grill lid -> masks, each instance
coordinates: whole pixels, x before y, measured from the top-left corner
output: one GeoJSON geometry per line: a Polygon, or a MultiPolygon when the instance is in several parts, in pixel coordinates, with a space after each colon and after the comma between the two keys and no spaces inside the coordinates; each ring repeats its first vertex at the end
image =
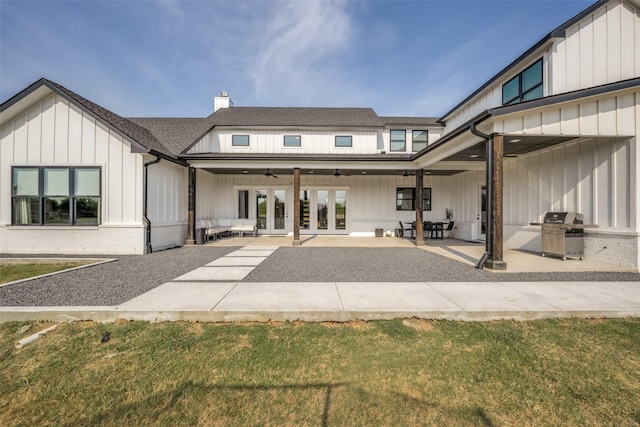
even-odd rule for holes
{"type": "Polygon", "coordinates": [[[546,212],[544,219],[544,224],[553,224],[576,225],[583,225],[584,221],[584,215],[580,213],[572,212],[546,212]]]}

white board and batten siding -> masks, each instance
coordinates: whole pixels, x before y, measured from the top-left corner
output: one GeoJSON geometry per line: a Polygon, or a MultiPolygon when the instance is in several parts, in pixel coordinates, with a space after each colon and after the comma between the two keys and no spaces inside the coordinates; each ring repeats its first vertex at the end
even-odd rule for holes
{"type": "Polygon", "coordinates": [[[598,9],[570,27],[566,31],[566,37],[552,42],[547,48],[523,62],[498,79],[457,110],[446,119],[447,130],[452,130],[471,119],[483,111],[502,106],[502,85],[540,58],[543,58],[544,97],[640,77],[640,12],[631,5],[621,0],[609,3],[598,9]]]}
{"type": "Polygon", "coordinates": [[[621,0],[608,3],[566,30],[566,39],[554,44],[550,57],[549,64],[551,79],[550,78],[549,94],[558,94],[634,78],[640,76],[640,12],[628,3],[621,0]]]}
{"type": "Polygon", "coordinates": [[[129,142],[59,95],[50,95],[2,126],[0,153],[2,163],[0,181],[1,200],[6,201],[0,208],[0,251],[22,253],[143,253],[142,200],[142,155],[131,153],[129,142]],[[11,226],[11,166],[101,166],[101,226],[11,226]]]}
{"type": "Polygon", "coordinates": [[[256,153],[285,154],[371,154],[379,152],[379,143],[382,139],[381,133],[376,130],[333,130],[329,131],[325,130],[257,130],[253,129],[249,130],[236,129],[232,130],[216,129],[207,134],[193,147],[189,150],[189,154],[206,153],[235,153],[239,154],[256,153]],[[301,135],[301,147],[284,147],[284,135],[301,135]],[[237,146],[232,146],[232,135],[249,135],[250,142],[248,146],[243,147],[237,146]],[[335,135],[352,136],[352,147],[335,147],[335,135]]]}
{"type": "MultiPolygon", "coordinates": [[[[188,230],[188,168],[166,161],[161,162],[148,166],[148,183],[147,198],[148,217],[152,225],[151,243],[154,251],[181,245],[186,241],[188,230]]],[[[150,156],[144,155],[144,162],[154,159],[150,156]]]]}
{"type": "MultiPolygon", "coordinates": [[[[396,211],[396,189],[402,187],[415,187],[415,177],[389,176],[312,176],[306,175],[301,177],[301,190],[332,189],[340,189],[347,190],[347,232],[352,235],[373,236],[377,227],[392,231],[399,227],[398,222],[415,221],[415,211],[396,211]]],[[[269,178],[253,175],[216,175],[198,170],[196,219],[206,219],[210,218],[227,219],[237,217],[238,190],[250,190],[249,218],[256,218],[255,190],[283,189],[287,192],[286,211],[288,215],[288,231],[293,231],[293,181],[291,175],[280,175],[278,179],[269,178]]],[[[424,186],[432,188],[432,211],[424,211],[424,220],[441,221],[446,216],[446,208],[450,207],[451,195],[445,191],[445,177],[436,177],[424,176],[424,186]]]]}

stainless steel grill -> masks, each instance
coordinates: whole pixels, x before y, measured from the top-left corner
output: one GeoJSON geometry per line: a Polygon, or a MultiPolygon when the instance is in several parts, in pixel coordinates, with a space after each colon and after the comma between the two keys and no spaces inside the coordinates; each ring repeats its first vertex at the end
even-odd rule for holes
{"type": "Polygon", "coordinates": [[[561,256],[564,261],[568,256],[573,257],[584,258],[584,217],[582,213],[568,212],[547,212],[541,225],[542,229],[542,256],[551,255],[561,256]]]}

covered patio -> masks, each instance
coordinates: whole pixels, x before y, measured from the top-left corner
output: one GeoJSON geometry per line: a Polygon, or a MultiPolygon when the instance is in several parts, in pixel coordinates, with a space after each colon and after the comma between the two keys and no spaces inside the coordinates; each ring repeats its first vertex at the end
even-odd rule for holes
{"type": "MultiPolygon", "coordinates": [[[[536,252],[514,249],[505,249],[504,254],[505,261],[509,266],[508,273],[583,272],[636,272],[632,269],[593,261],[573,259],[570,258],[563,262],[561,258],[543,257],[536,252]]],[[[385,237],[328,236],[309,235],[301,237],[301,247],[349,248],[415,248],[415,241],[407,238],[385,237]]],[[[418,248],[467,265],[472,269],[484,252],[485,248],[484,242],[473,242],[456,239],[449,239],[437,240],[425,239],[426,244],[418,248]]],[[[292,245],[293,236],[261,236],[257,237],[235,237],[222,239],[202,245],[210,247],[288,247],[292,245]]],[[[486,270],[497,273],[501,270],[486,270]]]]}

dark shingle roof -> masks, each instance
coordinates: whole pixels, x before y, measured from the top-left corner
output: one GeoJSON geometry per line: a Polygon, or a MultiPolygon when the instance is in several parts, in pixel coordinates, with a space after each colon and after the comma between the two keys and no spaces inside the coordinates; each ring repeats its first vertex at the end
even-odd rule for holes
{"type": "Polygon", "coordinates": [[[213,125],[213,120],[210,118],[129,118],[129,120],[147,129],[175,155],[179,155],[193,144],[197,140],[205,134],[213,125]]]}
{"type": "Polygon", "coordinates": [[[438,117],[403,117],[381,116],[380,119],[388,126],[394,125],[399,126],[401,125],[406,126],[436,126],[441,127],[442,125],[438,123],[438,117]]]}
{"type": "Polygon", "coordinates": [[[42,79],[48,86],[57,91],[89,112],[121,134],[141,146],[146,151],[154,151],[174,157],[170,150],[161,143],[149,130],[102,107],[96,104],[58,84],[49,80],[42,79]]]}
{"type": "Polygon", "coordinates": [[[384,123],[371,108],[323,108],[301,107],[232,107],[220,109],[210,116],[216,126],[272,126],[347,127],[384,127],[384,123]]]}

